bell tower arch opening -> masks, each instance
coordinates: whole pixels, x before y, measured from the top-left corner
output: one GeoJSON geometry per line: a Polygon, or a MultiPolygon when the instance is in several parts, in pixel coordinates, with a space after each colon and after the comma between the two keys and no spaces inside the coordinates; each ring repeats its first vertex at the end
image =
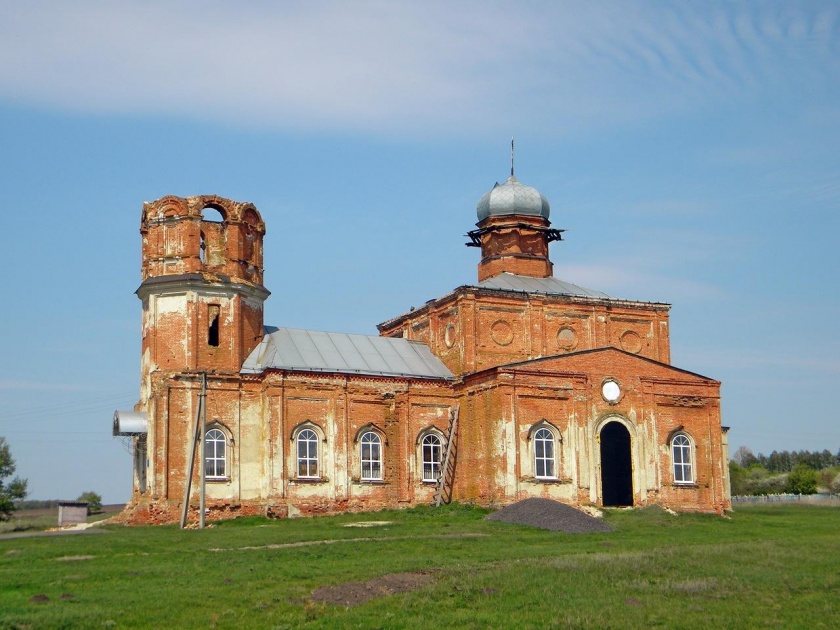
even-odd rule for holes
{"type": "Polygon", "coordinates": [[[226,199],[213,195],[183,198],[171,196],[145,204],[141,218],[142,250],[142,283],[136,294],[143,302],[143,339],[144,373],[156,370],[211,370],[237,374],[248,355],[264,336],[263,304],[269,293],[263,285],[263,238],[266,226],[253,204],[226,199]]]}
{"type": "Polygon", "coordinates": [[[633,474],[631,440],[630,432],[621,422],[614,420],[605,424],[600,432],[601,491],[602,505],[606,507],[624,507],[633,505],[633,474]]]}

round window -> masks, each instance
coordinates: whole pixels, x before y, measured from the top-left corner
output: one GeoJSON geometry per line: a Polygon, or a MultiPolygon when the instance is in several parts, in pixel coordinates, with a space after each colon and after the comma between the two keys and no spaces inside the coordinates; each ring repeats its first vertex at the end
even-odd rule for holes
{"type": "Polygon", "coordinates": [[[614,403],[618,401],[621,396],[621,389],[619,385],[615,380],[609,379],[602,384],[602,395],[605,400],[610,403],[614,403]]]}

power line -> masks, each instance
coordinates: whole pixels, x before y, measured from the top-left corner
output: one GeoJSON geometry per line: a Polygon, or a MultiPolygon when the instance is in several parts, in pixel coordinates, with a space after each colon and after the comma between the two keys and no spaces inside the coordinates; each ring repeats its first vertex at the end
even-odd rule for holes
{"type": "Polygon", "coordinates": [[[73,401],[64,400],[64,401],[38,407],[31,407],[18,411],[0,411],[0,424],[7,422],[15,422],[48,420],[54,416],[71,417],[94,412],[100,413],[103,407],[133,406],[138,396],[137,391],[130,393],[111,394],[107,396],[73,401]],[[50,416],[50,418],[43,418],[43,416],[50,416]]]}

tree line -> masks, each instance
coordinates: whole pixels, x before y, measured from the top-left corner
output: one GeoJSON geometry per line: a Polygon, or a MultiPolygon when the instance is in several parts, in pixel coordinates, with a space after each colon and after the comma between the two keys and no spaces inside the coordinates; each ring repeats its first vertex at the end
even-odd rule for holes
{"type": "Polygon", "coordinates": [[[774,451],[769,455],[760,454],[756,455],[748,448],[742,446],[735,452],[729,465],[731,494],[736,496],[741,495],[761,495],[787,493],[800,494],[814,494],[822,490],[834,493],[840,493],[840,451],[833,455],[829,450],[817,451],[774,451]]]}
{"type": "Polygon", "coordinates": [[[733,455],[732,460],[743,468],[749,468],[757,464],[771,473],[785,473],[790,472],[798,466],[803,465],[815,471],[840,465],[840,449],[835,455],[826,449],[822,451],[774,451],[769,455],[762,454],[754,455],[749,448],[742,446],[733,455]]]}
{"type": "MultiPolygon", "coordinates": [[[[15,500],[15,508],[19,510],[40,509],[45,509],[56,508],[63,501],[59,499],[36,500],[34,499],[15,500]]],[[[94,514],[102,511],[102,496],[92,491],[85,491],[74,501],[84,502],[88,502],[88,510],[89,514],[94,514]]]]}

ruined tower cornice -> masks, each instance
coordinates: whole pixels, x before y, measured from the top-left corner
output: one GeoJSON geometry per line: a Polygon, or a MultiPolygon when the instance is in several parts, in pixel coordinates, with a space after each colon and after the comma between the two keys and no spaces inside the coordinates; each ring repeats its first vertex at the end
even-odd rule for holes
{"type": "Polygon", "coordinates": [[[184,274],[153,277],[147,278],[134,293],[142,300],[146,300],[151,294],[160,295],[177,295],[192,292],[197,292],[208,294],[228,295],[233,292],[249,299],[263,302],[271,293],[263,286],[231,278],[221,274],[199,273],[184,274]]]}

